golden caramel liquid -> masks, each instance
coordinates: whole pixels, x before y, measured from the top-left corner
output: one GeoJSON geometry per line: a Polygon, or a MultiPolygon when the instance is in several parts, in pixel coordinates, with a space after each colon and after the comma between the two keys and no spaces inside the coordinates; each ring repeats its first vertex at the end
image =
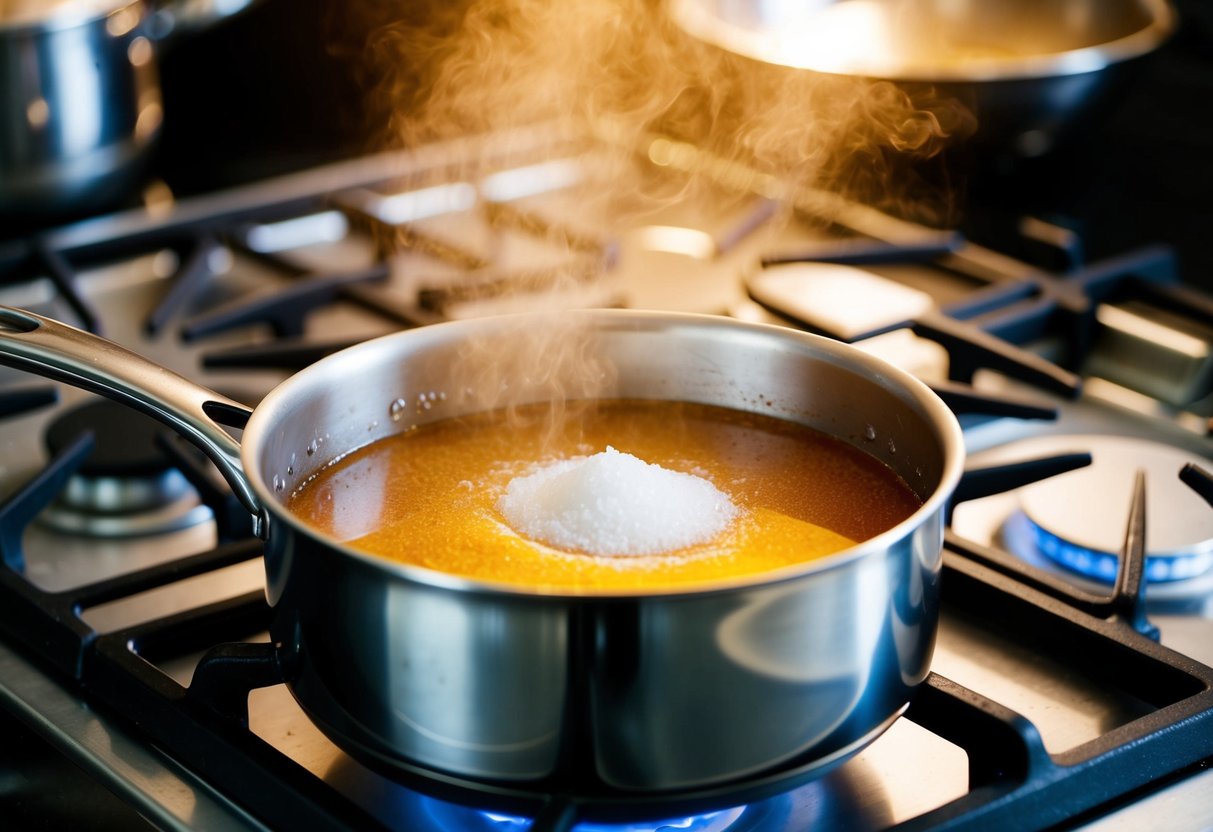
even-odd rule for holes
{"type": "Polygon", "coordinates": [[[815,430],[785,420],[700,404],[630,400],[570,403],[557,423],[547,404],[438,421],[367,445],[324,469],[291,496],[287,509],[318,529],[363,551],[451,574],[536,588],[561,589],[677,588],[732,577],[753,575],[830,554],[887,530],[913,513],[921,502],[902,480],[882,463],[851,446],[815,430]],[[726,531],[706,543],[659,555],[597,556],[561,551],[526,539],[508,527],[496,504],[512,478],[533,472],[537,464],[602,452],[608,445],[658,466],[707,478],[742,510],[726,531]]]}

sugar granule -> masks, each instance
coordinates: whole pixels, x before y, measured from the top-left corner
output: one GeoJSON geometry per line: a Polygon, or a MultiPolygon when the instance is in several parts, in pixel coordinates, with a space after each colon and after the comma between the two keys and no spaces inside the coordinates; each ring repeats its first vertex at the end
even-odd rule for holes
{"type": "Polygon", "coordinates": [[[497,505],[509,524],[518,534],[559,549],[597,555],[650,555],[670,552],[710,541],[730,524],[740,511],[726,495],[703,477],[669,470],[608,446],[603,453],[545,464],[529,474],[512,479],[497,505]]]}

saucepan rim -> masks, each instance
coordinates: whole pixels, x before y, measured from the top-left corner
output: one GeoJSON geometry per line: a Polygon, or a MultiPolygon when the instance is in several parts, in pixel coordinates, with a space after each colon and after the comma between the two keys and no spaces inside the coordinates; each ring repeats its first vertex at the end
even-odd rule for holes
{"type": "MultiPolygon", "coordinates": [[[[517,325],[519,320],[551,313],[519,313],[435,324],[420,329],[393,333],[341,350],[298,372],[269,393],[254,409],[240,442],[243,473],[269,516],[269,524],[287,523],[294,532],[319,542],[334,552],[400,580],[472,594],[519,597],[621,599],[701,596],[787,582],[841,568],[866,557],[879,556],[910,535],[934,514],[943,511],[962,475],[965,455],[963,434],[954,414],[928,386],[908,372],[862,350],[825,337],[778,326],[700,314],[650,311],[601,309],[561,313],[583,316],[600,326],[624,327],[632,324],[648,328],[723,327],[751,337],[778,339],[794,345],[803,353],[863,374],[871,382],[885,387],[922,413],[925,421],[935,426],[943,457],[939,481],[917,510],[892,528],[831,555],[748,576],[728,577],[676,588],[578,588],[522,585],[457,575],[399,561],[357,549],[312,526],[283,506],[282,495],[272,489],[257,461],[299,389],[313,377],[327,375],[343,365],[354,368],[367,356],[401,339],[413,339],[423,332],[434,338],[473,332],[489,327],[517,325]]],[[[342,457],[358,448],[341,448],[342,457]]]]}

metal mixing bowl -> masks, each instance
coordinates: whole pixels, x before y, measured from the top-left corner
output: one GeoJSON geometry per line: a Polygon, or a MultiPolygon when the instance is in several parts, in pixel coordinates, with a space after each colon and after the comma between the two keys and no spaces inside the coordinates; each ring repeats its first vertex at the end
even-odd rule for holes
{"type": "Polygon", "coordinates": [[[1023,157],[1044,155],[1116,97],[1142,57],[1156,50],[1176,28],[1176,15],[1169,0],[823,0],[751,0],[670,0],[670,13],[679,26],[696,38],[764,63],[793,70],[887,80],[913,89],[925,85],[961,101],[976,115],[979,124],[974,139],[982,145],[1023,157]]]}

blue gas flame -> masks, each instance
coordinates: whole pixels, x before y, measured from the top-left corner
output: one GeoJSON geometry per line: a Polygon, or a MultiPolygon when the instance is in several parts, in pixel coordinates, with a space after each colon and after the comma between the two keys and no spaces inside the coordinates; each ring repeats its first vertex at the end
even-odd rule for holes
{"type": "MultiPolygon", "coordinates": [[[[1115,581],[1119,565],[1119,555],[1086,547],[1068,541],[1042,528],[1020,511],[1007,520],[1005,532],[1010,548],[1022,552],[1025,546],[1076,573],[1106,583],[1115,581]]],[[[1213,552],[1197,552],[1171,555],[1151,555],[1146,558],[1145,577],[1147,582],[1159,583],[1183,580],[1198,576],[1213,568],[1213,552]]]]}

